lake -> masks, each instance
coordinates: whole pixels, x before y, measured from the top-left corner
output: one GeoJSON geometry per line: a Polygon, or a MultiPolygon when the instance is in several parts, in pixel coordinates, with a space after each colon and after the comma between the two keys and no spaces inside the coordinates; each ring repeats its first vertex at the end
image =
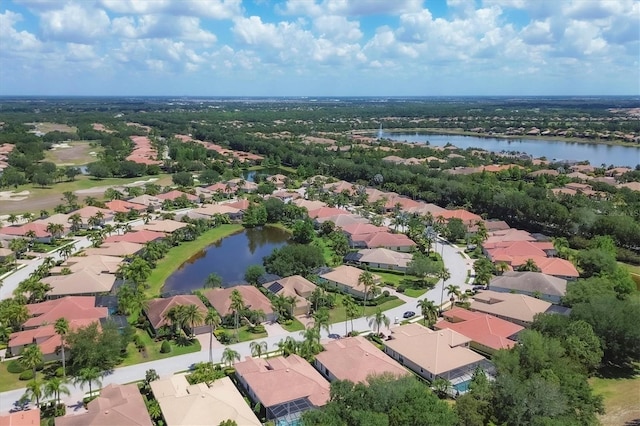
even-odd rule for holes
{"type": "Polygon", "coordinates": [[[488,138],[471,136],[410,133],[393,133],[383,132],[381,137],[397,141],[403,141],[421,143],[428,141],[433,146],[443,146],[449,143],[462,149],[471,148],[478,148],[494,152],[509,151],[517,151],[537,157],[545,157],[550,160],[587,161],[592,165],[598,166],[602,164],[610,165],[634,167],[640,163],[640,147],[580,143],[564,141],[546,140],[488,138]]]}
{"type": "Polygon", "coordinates": [[[265,168],[258,170],[247,170],[243,171],[243,177],[246,181],[250,182],[254,182],[256,175],[260,174],[261,175],[271,175],[282,174],[286,176],[290,174],[277,167],[268,167],[270,168],[265,168]]]}
{"type": "Polygon", "coordinates": [[[249,228],[227,237],[211,245],[195,254],[169,277],[165,283],[162,292],[188,293],[193,290],[202,288],[209,274],[216,273],[222,277],[224,288],[244,280],[244,274],[248,266],[256,264],[262,264],[263,257],[270,255],[273,250],[288,244],[290,234],[279,228],[266,226],[261,228],[249,228]]]}

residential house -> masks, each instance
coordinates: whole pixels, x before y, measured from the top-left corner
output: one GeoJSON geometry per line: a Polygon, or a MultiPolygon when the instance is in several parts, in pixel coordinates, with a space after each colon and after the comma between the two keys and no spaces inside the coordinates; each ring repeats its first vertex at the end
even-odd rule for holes
{"type": "Polygon", "coordinates": [[[267,282],[262,285],[273,294],[288,297],[295,297],[295,305],[293,311],[293,315],[304,315],[310,313],[311,305],[308,299],[316,288],[315,284],[300,275],[296,275],[267,282]]]}
{"type": "Polygon", "coordinates": [[[315,219],[316,224],[321,224],[327,221],[333,222],[335,226],[340,228],[351,225],[362,223],[362,224],[369,223],[369,220],[361,216],[349,213],[342,214],[334,215],[315,219]]]}
{"type": "Polygon", "coordinates": [[[246,307],[254,311],[262,310],[266,316],[266,321],[275,321],[275,313],[271,304],[270,300],[255,287],[250,285],[240,285],[235,287],[209,289],[204,291],[204,295],[219,314],[220,316],[224,316],[232,314],[233,310],[231,306],[231,294],[235,289],[239,292],[246,307]]]}
{"type": "Polygon", "coordinates": [[[98,272],[94,270],[82,269],[67,275],[54,275],[43,278],[41,282],[51,285],[51,289],[47,294],[47,298],[53,299],[69,295],[97,295],[111,292],[118,278],[114,274],[98,272]]]}
{"type": "Polygon", "coordinates": [[[260,426],[261,422],[257,418],[229,377],[225,377],[216,380],[209,385],[202,383],[190,385],[184,375],[173,375],[167,378],[154,381],[150,383],[153,395],[159,404],[167,426],[217,426],[227,420],[234,421],[236,425],[260,426]]]}
{"type": "Polygon", "coordinates": [[[380,247],[402,252],[410,252],[416,247],[416,243],[404,234],[397,234],[389,232],[378,232],[380,233],[370,234],[364,237],[362,241],[357,240],[355,236],[352,236],[353,245],[357,247],[374,248],[380,248],[380,247]]]}
{"type": "Polygon", "coordinates": [[[469,348],[471,339],[453,330],[446,329],[434,331],[417,323],[410,323],[392,329],[391,339],[384,341],[385,352],[394,359],[420,376],[432,382],[439,378],[447,380],[451,383],[455,392],[460,394],[466,392],[474,372],[478,367],[483,368],[485,372],[491,374],[493,370],[493,366],[486,358],[469,348]]]}
{"type": "Polygon", "coordinates": [[[72,273],[79,272],[85,270],[90,271],[96,274],[115,274],[124,260],[123,258],[114,256],[92,255],[88,256],[69,257],[59,266],[52,267],[50,270],[50,275],[63,275],[63,271],[67,269],[72,273]]]}
{"type": "Polygon", "coordinates": [[[123,385],[115,384],[110,384],[101,389],[99,396],[87,404],[87,412],[82,414],[77,414],[60,417],[55,417],[55,426],[103,426],[107,425],[130,426],[154,426],[146,407],[144,400],[136,383],[123,385]]]}
{"type": "MultiPolygon", "coordinates": [[[[345,214],[351,214],[346,210],[333,207],[322,207],[317,209],[308,211],[308,214],[310,218],[315,220],[338,215],[345,214]]],[[[320,222],[315,222],[318,223],[320,222]]]]}
{"type": "Polygon", "coordinates": [[[15,253],[11,250],[7,248],[1,248],[0,246],[0,263],[5,261],[7,258],[8,257],[14,254],[15,253]]]}
{"type": "Polygon", "coordinates": [[[36,407],[27,410],[23,410],[10,412],[4,414],[0,414],[0,425],[5,426],[40,426],[41,422],[40,418],[41,414],[40,409],[36,407]]]}
{"type": "Polygon", "coordinates": [[[454,210],[445,210],[441,212],[437,213],[436,218],[441,217],[447,222],[452,219],[460,219],[467,228],[471,228],[475,226],[477,222],[481,222],[484,220],[480,216],[463,209],[456,209],[454,210]]]}
{"type": "Polygon", "coordinates": [[[458,307],[454,308],[443,312],[444,320],[437,322],[434,326],[436,330],[449,329],[453,330],[471,339],[470,348],[475,350],[485,356],[491,356],[498,350],[512,348],[516,343],[516,335],[524,328],[521,326],[485,313],[471,311],[458,307]]]}
{"type": "Polygon", "coordinates": [[[166,238],[166,234],[162,232],[151,231],[147,230],[139,230],[137,231],[133,231],[122,234],[112,235],[108,237],[104,240],[104,243],[114,243],[123,241],[126,242],[141,244],[145,244],[149,242],[160,240],[166,238]]]}
{"type": "Polygon", "coordinates": [[[277,198],[284,202],[285,203],[291,203],[293,200],[301,198],[302,196],[299,192],[293,191],[287,191],[281,190],[283,191],[276,191],[271,194],[271,197],[277,198]]]}
{"type": "Polygon", "coordinates": [[[234,363],[235,371],[238,381],[243,387],[253,402],[262,404],[266,411],[267,420],[274,420],[277,425],[279,420],[291,423],[297,420],[304,411],[324,406],[329,401],[330,395],[329,383],[305,360],[297,355],[293,354],[285,358],[281,356],[267,359],[247,357],[245,361],[234,363]]]}
{"type": "Polygon", "coordinates": [[[106,208],[113,212],[118,213],[130,213],[128,212],[133,211],[141,213],[147,210],[147,206],[123,200],[113,200],[105,203],[106,208]]]}
{"type": "Polygon", "coordinates": [[[327,206],[327,204],[321,201],[316,201],[301,199],[296,199],[291,202],[299,207],[307,209],[307,211],[311,211],[320,209],[327,206]]]}
{"type": "Polygon", "coordinates": [[[143,194],[143,195],[132,198],[128,200],[129,203],[140,204],[146,206],[147,210],[154,211],[160,209],[162,206],[163,200],[162,200],[156,196],[146,195],[148,194],[143,194]]]}
{"type": "MultiPolygon", "coordinates": [[[[335,268],[331,271],[320,275],[319,277],[329,285],[352,295],[357,298],[364,299],[365,293],[365,287],[359,282],[361,274],[365,271],[355,267],[347,265],[342,265],[335,268]]],[[[376,274],[372,274],[374,283],[378,285],[381,281],[381,277],[376,274]]]]}
{"type": "Polygon", "coordinates": [[[96,218],[101,216],[103,217],[96,222],[96,226],[104,226],[107,222],[111,222],[114,218],[114,214],[111,210],[107,209],[100,208],[92,206],[85,206],[70,213],[70,217],[77,214],[81,218],[82,222],[81,228],[89,228],[89,220],[92,218],[96,218]]]}
{"type": "Polygon", "coordinates": [[[156,195],[156,198],[166,201],[174,201],[179,198],[184,196],[188,201],[195,203],[199,202],[199,197],[191,194],[176,190],[173,190],[168,192],[156,195]]]}
{"type": "Polygon", "coordinates": [[[324,351],[319,353],[315,358],[314,365],[321,374],[331,382],[338,380],[348,380],[354,383],[366,383],[369,376],[385,374],[400,377],[410,374],[407,370],[386,355],[373,344],[362,336],[356,336],[331,341],[323,345],[324,351]]]}
{"type": "Polygon", "coordinates": [[[549,302],[521,294],[503,293],[490,290],[484,290],[474,295],[469,310],[483,312],[525,327],[529,326],[533,321],[536,314],[547,312],[553,304],[549,302]]]}
{"type": "Polygon", "coordinates": [[[114,256],[123,257],[135,255],[144,249],[144,244],[133,243],[125,241],[119,241],[121,242],[103,243],[99,248],[92,247],[84,250],[84,254],[88,256],[100,255],[101,256],[114,256]]]}
{"type": "MultiPolygon", "coordinates": [[[[207,315],[208,309],[197,295],[178,295],[166,298],[149,299],[145,313],[155,334],[161,327],[171,325],[167,319],[167,315],[172,308],[183,305],[195,305],[201,313],[203,318],[207,315]]],[[[192,334],[202,334],[210,332],[210,326],[204,325],[197,325],[191,330],[192,334]]]]}
{"type": "Polygon", "coordinates": [[[567,280],[537,272],[531,272],[527,271],[521,272],[509,271],[492,279],[489,288],[494,291],[498,292],[524,294],[528,296],[539,298],[556,304],[560,303],[562,297],[566,294],[567,280]]]}
{"type": "Polygon", "coordinates": [[[192,210],[188,215],[195,218],[200,217],[210,219],[218,215],[227,215],[232,220],[242,220],[244,213],[244,211],[226,204],[211,204],[192,210]]]}
{"type": "Polygon", "coordinates": [[[17,225],[0,228],[0,239],[7,240],[19,238],[31,239],[32,238],[38,242],[47,243],[51,242],[52,236],[47,230],[47,223],[31,222],[21,225],[17,225]]]}
{"type": "Polygon", "coordinates": [[[163,220],[154,220],[134,228],[133,231],[141,230],[145,230],[170,234],[180,229],[186,228],[188,225],[187,223],[168,219],[163,220]]]}
{"type": "Polygon", "coordinates": [[[350,253],[345,256],[346,261],[356,263],[361,266],[406,272],[407,266],[413,259],[413,255],[408,253],[399,252],[383,248],[376,248],[374,249],[362,249],[355,253],[350,253]]]}

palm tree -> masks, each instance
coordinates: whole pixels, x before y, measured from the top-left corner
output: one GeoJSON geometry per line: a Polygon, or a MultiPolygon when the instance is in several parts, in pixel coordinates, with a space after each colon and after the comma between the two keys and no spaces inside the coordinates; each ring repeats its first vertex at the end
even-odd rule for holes
{"type": "Polygon", "coordinates": [[[288,336],[284,339],[281,339],[276,345],[281,352],[284,357],[286,357],[292,354],[297,353],[298,349],[298,342],[290,336],[288,336]]]}
{"type": "Polygon", "coordinates": [[[70,216],[69,215],[68,221],[71,222],[71,230],[74,231],[78,231],[82,225],[82,219],[80,215],[81,214],[75,213],[70,216]]]}
{"type": "Polygon", "coordinates": [[[313,327],[318,329],[318,331],[325,330],[329,335],[330,331],[330,323],[329,308],[323,307],[318,310],[314,312],[313,316],[314,322],[313,327]]]}
{"type": "Polygon", "coordinates": [[[210,308],[207,313],[204,319],[205,324],[209,326],[210,328],[209,351],[209,362],[213,364],[212,349],[212,345],[214,330],[221,324],[221,319],[218,313],[214,309],[210,308]]]}
{"type": "Polygon", "coordinates": [[[380,328],[383,324],[385,327],[389,327],[390,323],[389,319],[383,312],[379,306],[373,315],[368,317],[368,323],[371,328],[375,327],[376,329],[377,335],[380,335],[380,328]]]}
{"type": "Polygon", "coordinates": [[[52,237],[52,241],[56,241],[57,237],[58,239],[64,230],[64,228],[62,224],[54,223],[48,223],[46,229],[46,231],[50,233],[52,237]]]}
{"type": "Polygon", "coordinates": [[[222,277],[218,274],[214,272],[214,273],[209,274],[205,282],[204,288],[214,288],[221,287],[222,285],[222,277]]]}
{"type": "Polygon", "coordinates": [[[26,388],[25,396],[30,400],[35,402],[37,407],[39,407],[40,401],[43,395],[43,386],[42,382],[35,379],[35,376],[34,379],[28,382],[26,388]]]}
{"type": "Polygon", "coordinates": [[[320,331],[315,327],[310,327],[305,329],[302,333],[304,339],[299,348],[300,355],[308,361],[312,361],[313,357],[322,350],[322,346],[320,344],[320,331]]]}
{"type": "Polygon", "coordinates": [[[239,321],[240,312],[245,308],[245,305],[242,296],[238,290],[234,289],[231,293],[230,298],[231,296],[231,302],[230,307],[234,313],[236,341],[238,341],[239,321]]]}
{"type": "MultiPolygon", "coordinates": [[[[345,313],[347,320],[351,320],[351,330],[353,331],[354,327],[353,326],[353,320],[357,315],[359,310],[358,306],[352,296],[348,295],[343,298],[342,303],[345,308],[345,313]]],[[[345,321],[345,331],[347,326],[345,321]]],[[[348,332],[345,333],[348,334],[348,332]]]]}
{"type": "Polygon", "coordinates": [[[59,253],[61,257],[65,260],[69,258],[73,252],[74,248],[73,244],[67,244],[59,249],[59,253]]]}
{"type": "Polygon", "coordinates": [[[447,295],[450,297],[451,307],[453,307],[455,300],[460,297],[461,294],[460,287],[457,285],[450,284],[444,289],[447,290],[447,295]]]}
{"type": "Polygon", "coordinates": [[[86,367],[79,370],[78,374],[75,378],[75,383],[82,387],[87,383],[89,387],[89,396],[93,395],[92,394],[92,386],[94,383],[98,386],[102,386],[101,385],[100,377],[101,378],[103,374],[97,367],[86,367]]]}
{"type": "Polygon", "coordinates": [[[61,337],[61,357],[63,373],[63,377],[66,377],[66,369],[65,346],[65,338],[69,331],[69,323],[67,319],[62,317],[57,319],[54,325],[54,329],[56,333],[61,337]]]}
{"type": "Polygon", "coordinates": [[[146,407],[150,417],[154,420],[155,420],[154,424],[160,424],[156,421],[162,419],[162,411],[160,406],[157,400],[155,399],[147,399],[145,402],[146,407]]]}
{"type": "Polygon", "coordinates": [[[185,305],[176,305],[171,308],[165,313],[164,318],[170,325],[173,337],[178,336],[179,332],[185,325],[184,320],[184,315],[183,313],[185,305]]]}
{"type": "Polygon", "coordinates": [[[223,352],[221,361],[226,365],[230,366],[235,362],[233,361],[238,361],[241,359],[240,354],[236,351],[229,347],[227,347],[223,352]]]}
{"type": "Polygon", "coordinates": [[[438,307],[431,301],[425,298],[426,299],[419,300],[417,305],[421,309],[421,313],[423,317],[423,321],[425,325],[432,326],[437,321],[438,315],[438,307]]]}
{"type": "Polygon", "coordinates": [[[192,337],[195,335],[194,331],[196,326],[202,325],[204,321],[204,315],[195,304],[190,304],[185,306],[182,312],[183,317],[183,321],[189,326],[192,337]]]}
{"type": "Polygon", "coordinates": [[[63,379],[56,377],[52,377],[45,382],[44,387],[44,391],[45,397],[49,397],[53,396],[57,405],[61,404],[60,403],[60,399],[61,393],[65,395],[70,396],[70,392],[69,388],[65,385],[66,381],[63,379]]]}
{"type": "Polygon", "coordinates": [[[263,341],[259,342],[254,341],[250,343],[250,345],[251,353],[253,357],[259,358],[263,355],[262,354],[266,352],[267,348],[267,343],[263,341]]]}
{"type": "Polygon", "coordinates": [[[34,381],[36,381],[37,367],[42,364],[43,360],[43,355],[38,345],[34,343],[29,345],[22,350],[22,355],[19,361],[23,367],[28,369],[32,369],[34,381]]]}
{"type": "Polygon", "coordinates": [[[440,308],[442,307],[443,301],[443,297],[445,285],[447,280],[451,278],[451,275],[449,271],[446,267],[443,267],[438,273],[438,277],[442,280],[441,297],[440,304],[440,308]]]}
{"type": "Polygon", "coordinates": [[[7,221],[13,225],[19,221],[17,220],[19,220],[17,215],[13,213],[12,213],[8,215],[7,221]]]}
{"type": "Polygon", "coordinates": [[[358,284],[363,286],[364,288],[363,311],[363,315],[366,307],[367,297],[370,288],[375,284],[373,276],[369,271],[363,271],[359,276],[358,280],[358,284]]]}
{"type": "Polygon", "coordinates": [[[520,271],[524,271],[539,272],[540,270],[537,265],[533,259],[527,259],[527,261],[517,269],[520,271]]]}

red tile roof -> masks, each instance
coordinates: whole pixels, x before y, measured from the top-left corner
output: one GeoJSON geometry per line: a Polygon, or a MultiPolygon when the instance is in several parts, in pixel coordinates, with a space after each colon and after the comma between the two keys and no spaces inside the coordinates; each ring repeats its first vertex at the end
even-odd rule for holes
{"type": "Polygon", "coordinates": [[[412,240],[403,234],[395,234],[388,232],[380,232],[375,234],[367,234],[364,240],[363,240],[368,248],[387,247],[412,247],[417,244],[412,240]]]}
{"type": "Polygon", "coordinates": [[[51,237],[51,234],[46,230],[47,226],[46,224],[40,223],[31,222],[26,224],[6,227],[0,229],[0,234],[16,236],[20,236],[24,237],[28,232],[33,231],[36,238],[46,238],[51,237]]]}
{"type": "Polygon", "coordinates": [[[114,212],[118,212],[127,213],[132,210],[139,211],[144,211],[147,207],[144,205],[130,202],[122,200],[113,200],[106,203],[105,204],[108,209],[114,212]]]}
{"type": "Polygon", "coordinates": [[[70,321],[74,320],[87,319],[97,320],[108,317],[108,309],[105,307],[95,307],[95,296],[70,296],[46,301],[40,303],[27,305],[27,309],[32,317],[27,320],[22,327],[27,328],[31,328],[53,323],[60,318],[65,318],[70,321]]]}
{"type": "Polygon", "coordinates": [[[184,305],[196,305],[201,313],[206,316],[208,310],[201,300],[196,295],[178,295],[168,298],[160,298],[149,300],[147,310],[146,310],[148,319],[155,330],[167,324],[165,316],[169,310],[175,306],[184,305]]]}
{"type": "Polygon", "coordinates": [[[103,242],[108,243],[124,241],[134,243],[142,244],[159,239],[165,238],[166,234],[159,232],[144,230],[139,230],[141,231],[129,232],[122,235],[112,235],[108,237],[103,242]]]}
{"type": "Polygon", "coordinates": [[[446,321],[439,321],[435,326],[436,329],[442,329],[447,328],[458,332],[466,336],[481,345],[495,350],[504,349],[508,349],[514,346],[516,342],[508,338],[524,329],[521,326],[484,313],[470,311],[457,307],[443,313],[446,321]]]}
{"type": "Polygon", "coordinates": [[[242,285],[226,288],[219,288],[207,290],[204,293],[205,296],[220,315],[224,316],[232,313],[231,302],[231,294],[235,289],[240,293],[246,306],[250,306],[250,310],[261,310],[267,315],[274,313],[270,300],[261,292],[256,287],[249,285],[242,285]]]}
{"type": "Polygon", "coordinates": [[[189,201],[193,201],[194,202],[199,201],[199,197],[197,197],[197,196],[180,191],[176,190],[173,190],[166,193],[156,195],[157,198],[164,200],[170,200],[172,201],[184,195],[189,201]]]}
{"type": "Polygon", "coordinates": [[[328,217],[343,214],[351,214],[347,211],[342,209],[331,207],[321,207],[321,208],[314,210],[308,212],[310,218],[314,219],[328,217]]]}

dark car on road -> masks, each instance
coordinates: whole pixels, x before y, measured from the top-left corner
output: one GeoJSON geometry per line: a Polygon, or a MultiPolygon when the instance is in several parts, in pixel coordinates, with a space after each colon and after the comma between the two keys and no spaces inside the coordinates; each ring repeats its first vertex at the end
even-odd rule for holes
{"type": "Polygon", "coordinates": [[[408,319],[414,317],[416,315],[415,312],[411,311],[407,311],[403,314],[403,318],[408,319]]]}

